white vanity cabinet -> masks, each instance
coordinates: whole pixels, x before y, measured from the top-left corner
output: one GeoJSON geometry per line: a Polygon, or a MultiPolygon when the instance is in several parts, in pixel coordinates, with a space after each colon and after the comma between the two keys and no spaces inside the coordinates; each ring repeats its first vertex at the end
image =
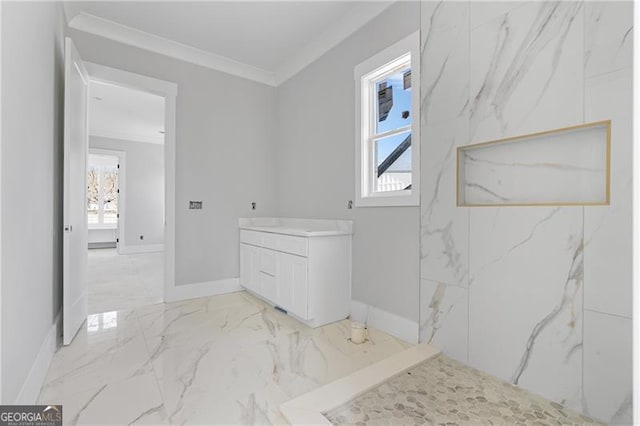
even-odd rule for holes
{"type": "Polygon", "coordinates": [[[276,260],[277,265],[276,280],[277,295],[275,301],[283,309],[303,319],[309,319],[308,312],[308,263],[307,258],[286,253],[278,252],[276,260]]]}
{"type": "Polygon", "coordinates": [[[314,231],[297,228],[275,227],[255,227],[245,226],[240,232],[240,284],[248,291],[285,311],[299,320],[312,327],[316,327],[346,318],[349,314],[350,308],[351,276],[351,235],[344,232],[314,231]]]}

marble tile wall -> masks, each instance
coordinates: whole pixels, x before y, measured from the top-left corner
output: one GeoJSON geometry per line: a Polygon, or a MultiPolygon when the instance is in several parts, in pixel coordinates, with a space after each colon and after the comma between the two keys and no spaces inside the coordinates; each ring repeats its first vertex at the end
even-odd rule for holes
{"type": "Polygon", "coordinates": [[[596,126],[592,126],[544,135],[513,140],[503,143],[465,147],[458,150],[459,175],[458,204],[464,206],[572,203],[581,203],[604,204],[607,199],[607,144],[608,126],[602,123],[596,126]]]}
{"type": "Polygon", "coordinates": [[[632,91],[632,58],[633,20],[632,5],[627,2],[586,2],[584,10],[585,20],[585,56],[584,109],[585,121],[594,121],[605,117],[612,120],[611,189],[611,206],[584,208],[584,282],[584,351],[583,385],[585,410],[614,423],[631,423],[632,378],[631,374],[632,356],[632,127],[633,96],[632,91]]]}
{"type": "Polygon", "coordinates": [[[463,362],[468,362],[468,307],[469,259],[468,242],[469,209],[455,209],[455,168],[456,146],[468,144],[469,136],[469,11],[469,4],[465,2],[421,2],[421,85],[422,89],[421,110],[421,175],[421,236],[420,337],[422,341],[429,341],[446,350],[449,356],[463,362]]]}
{"type": "Polygon", "coordinates": [[[434,343],[453,358],[607,422],[631,421],[631,260],[632,2],[421,2],[422,66],[421,323],[421,340],[434,343]],[[457,146],[606,119],[612,119],[612,162],[611,205],[599,207],[553,207],[457,208],[455,204],[455,151],[457,146]]]}

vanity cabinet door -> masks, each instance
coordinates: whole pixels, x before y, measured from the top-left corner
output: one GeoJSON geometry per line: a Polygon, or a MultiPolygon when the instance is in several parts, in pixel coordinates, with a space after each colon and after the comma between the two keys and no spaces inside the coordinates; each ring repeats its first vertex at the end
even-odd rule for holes
{"type": "Polygon", "coordinates": [[[290,312],[304,319],[307,319],[307,297],[308,293],[307,272],[307,258],[283,253],[278,253],[277,264],[277,277],[278,305],[290,312]]]}
{"type": "Polygon", "coordinates": [[[273,303],[277,303],[276,265],[277,252],[263,248],[259,248],[259,294],[273,303]]]}
{"type": "Polygon", "coordinates": [[[255,292],[259,292],[259,277],[258,248],[247,244],[240,244],[240,284],[244,287],[255,292]]]}

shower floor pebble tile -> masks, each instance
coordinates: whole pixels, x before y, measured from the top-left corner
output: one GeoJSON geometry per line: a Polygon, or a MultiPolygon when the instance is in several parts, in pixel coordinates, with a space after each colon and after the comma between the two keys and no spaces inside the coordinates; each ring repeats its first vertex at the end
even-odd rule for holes
{"type": "Polygon", "coordinates": [[[439,355],[365,393],[348,403],[324,414],[334,425],[422,425],[427,424],[468,425],[598,425],[597,421],[565,408],[561,405],[530,393],[451,359],[443,355],[439,355]]]}

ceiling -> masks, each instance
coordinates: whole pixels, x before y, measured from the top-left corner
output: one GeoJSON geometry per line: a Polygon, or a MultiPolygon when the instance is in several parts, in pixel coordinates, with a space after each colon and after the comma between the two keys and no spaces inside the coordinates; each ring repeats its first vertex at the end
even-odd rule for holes
{"type": "Polygon", "coordinates": [[[227,72],[274,85],[278,85],[334,46],[389,6],[392,2],[370,1],[210,1],[206,2],[146,1],[123,2],[105,1],[65,2],[65,10],[70,27],[125,42],[172,56],[183,55],[180,59],[206,62],[214,68],[217,62],[227,72]]]}
{"type": "Polygon", "coordinates": [[[164,113],[164,98],[149,93],[114,85],[91,81],[89,85],[89,135],[131,141],[164,144],[164,113]]]}

